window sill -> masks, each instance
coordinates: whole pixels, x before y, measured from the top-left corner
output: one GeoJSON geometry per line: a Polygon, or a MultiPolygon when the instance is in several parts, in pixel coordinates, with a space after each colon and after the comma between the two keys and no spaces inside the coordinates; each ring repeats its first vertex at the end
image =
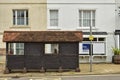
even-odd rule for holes
{"type": "Polygon", "coordinates": [[[9,27],[12,28],[31,28],[28,26],[11,26],[13,27],[9,27]]]}
{"type": "MultiPolygon", "coordinates": [[[[90,30],[90,27],[77,27],[77,30],[90,30]]],[[[96,27],[92,27],[93,30],[97,30],[97,28],[96,27]]]]}
{"type": "Polygon", "coordinates": [[[58,27],[47,27],[48,30],[61,30],[61,28],[57,26],[58,27]]]}

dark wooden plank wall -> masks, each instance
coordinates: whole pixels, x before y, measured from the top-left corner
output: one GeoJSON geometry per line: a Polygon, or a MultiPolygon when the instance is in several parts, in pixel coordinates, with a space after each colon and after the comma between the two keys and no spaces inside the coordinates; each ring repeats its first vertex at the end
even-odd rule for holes
{"type": "Polygon", "coordinates": [[[7,58],[8,61],[7,62],[7,67],[10,69],[23,69],[24,67],[24,55],[7,55],[8,60],[7,58]]]}
{"type": "Polygon", "coordinates": [[[25,43],[25,55],[7,55],[8,57],[8,64],[7,64],[9,69],[23,69],[25,67],[28,69],[41,69],[41,67],[44,67],[46,69],[59,69],[57,68],[62,67],[64,69],[75,69],[79,67],[78,52],[78,43],[60,43],[59,46],[59,54],[44,54],[44,43],[25,43]]]}
{"type": "Polygon", "coordinates": [[[80,44],[76,43],[61,43],[60,46],[61,62],[61,64],[62,68],[67,69],[74,69],[78,67],[79,65],[79,60],[78,57],[79,59],[78,55],[79,57],[78,53],[79,55],[78,50],[78,45],[80,44]]]}
{"type": "Polygon", "coordinates": [[[38,69],[42,67],[42,57],[44,52],[43,48],[44,50],[44,46],[43,43],[25,43],[25,67],[28,69],[38,69]]]}

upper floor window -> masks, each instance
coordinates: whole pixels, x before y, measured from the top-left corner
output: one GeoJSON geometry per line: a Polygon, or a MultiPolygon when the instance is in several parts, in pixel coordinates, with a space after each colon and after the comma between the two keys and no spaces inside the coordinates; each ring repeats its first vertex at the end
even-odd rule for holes
{"type": "Polygon", "coordinates": [[[58,10],[49,10],[50,14],[50,26],[56,27],[57,25],[58,27],[58,10]]]}
{"type": "Polygon", "coordinates": [[[28,10],[13,10],[13,24],[16,25],[28,25],[28,10]]]}
{"type": "Polygon", "coordinates": [[[89,26],[95,27],[95,10],[79,10],[79,26],[82,27],[91,27],[89,26]]]}

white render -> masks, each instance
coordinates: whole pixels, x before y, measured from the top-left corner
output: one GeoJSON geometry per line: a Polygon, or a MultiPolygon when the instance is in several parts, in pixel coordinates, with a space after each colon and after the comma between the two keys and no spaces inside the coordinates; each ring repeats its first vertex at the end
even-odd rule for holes
{"type": "Polygon", "coordinates": [[[116,5],[115,9],[116,7],[115,12],[116,16],[115,14],[116,18],[116,29],[120,29],[120,25],[119,27],[120,23],[119,20],[120,22],[120,0],[115,0],[116,5]]]}
{"type": "MultiPolygon", "coordinates": [[[[69,31],[73,30],[78,31],[89,32],[89,28],[80,28],[79,25],[79,21],[78,23],[79,17],[79,12],[77,11],[82,10],[95,10],[96,12],[96,21],[95,25],[96,25],[94,29],[91,31],[96,32],[105,32],[109,33],[105,36],[106,38],[106,55],[105,55],[102,57],[106,56],[104,61],[97,61],[100,62],[111,62],[112,60],[112,56],[113,54],[111,48],[115,46],[115,38],[114,33],[116,26],[116,11],[115,13],[116,5],[115,0],[47,0],[47,8],[48,14],[47,19],[48,17],[47,21],[48,19],[47,28],[49,30],[60,30],[65,31],[69,30],[69,31]],[[59,11],[59,20],[58,25],[60,25],[56,28],[52,27],[49,26],[49,10],[51,9],[58,9],[59,11]]],[[[96,37],[102,37],[105,35],[97,35],[98,36],[96,37]]],[[[88,60],[82,61],[85,62],[89,62],[89,58],[88,60]]],[[[85,57],[87,56],[83,56],[81,57],[85,57]]],[[[81,59],[80,62],[82,62],[81,59]]],[[[95,35],[92,36],[97,36],[95,35]]],[[[85,36],[84,34],[83,36],[85,36]]]]}

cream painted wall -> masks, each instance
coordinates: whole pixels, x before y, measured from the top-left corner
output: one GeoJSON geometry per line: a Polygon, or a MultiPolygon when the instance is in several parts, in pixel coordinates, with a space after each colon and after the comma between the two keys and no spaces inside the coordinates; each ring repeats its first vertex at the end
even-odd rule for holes
{"type": "Polygon", "coordinates": [[[0,0],[0,3],[46,3],[46,0],[0,0]]]}
{"type": "Polygon", "coordinates": [[[26,30],[29,31],[27,30],[32,31],[42,31],[46,30],[47,24],[47,11],[46,0],[0,0],[0,34],[1,32],[0,37],[0,45],[3,45],[1,46],[0,47],[1,48],[5,48],[5,43],[4,45],[2,41],[3,33],[4,31],[8,30],[23,31],[23,30],[26,31],[26,30]],[[15,9],[27,9],[28,11],[29,20],[28,21],[28,25],[26,26],[17,26],[13,25],[13,12],[11,12],[15,9]]]}

